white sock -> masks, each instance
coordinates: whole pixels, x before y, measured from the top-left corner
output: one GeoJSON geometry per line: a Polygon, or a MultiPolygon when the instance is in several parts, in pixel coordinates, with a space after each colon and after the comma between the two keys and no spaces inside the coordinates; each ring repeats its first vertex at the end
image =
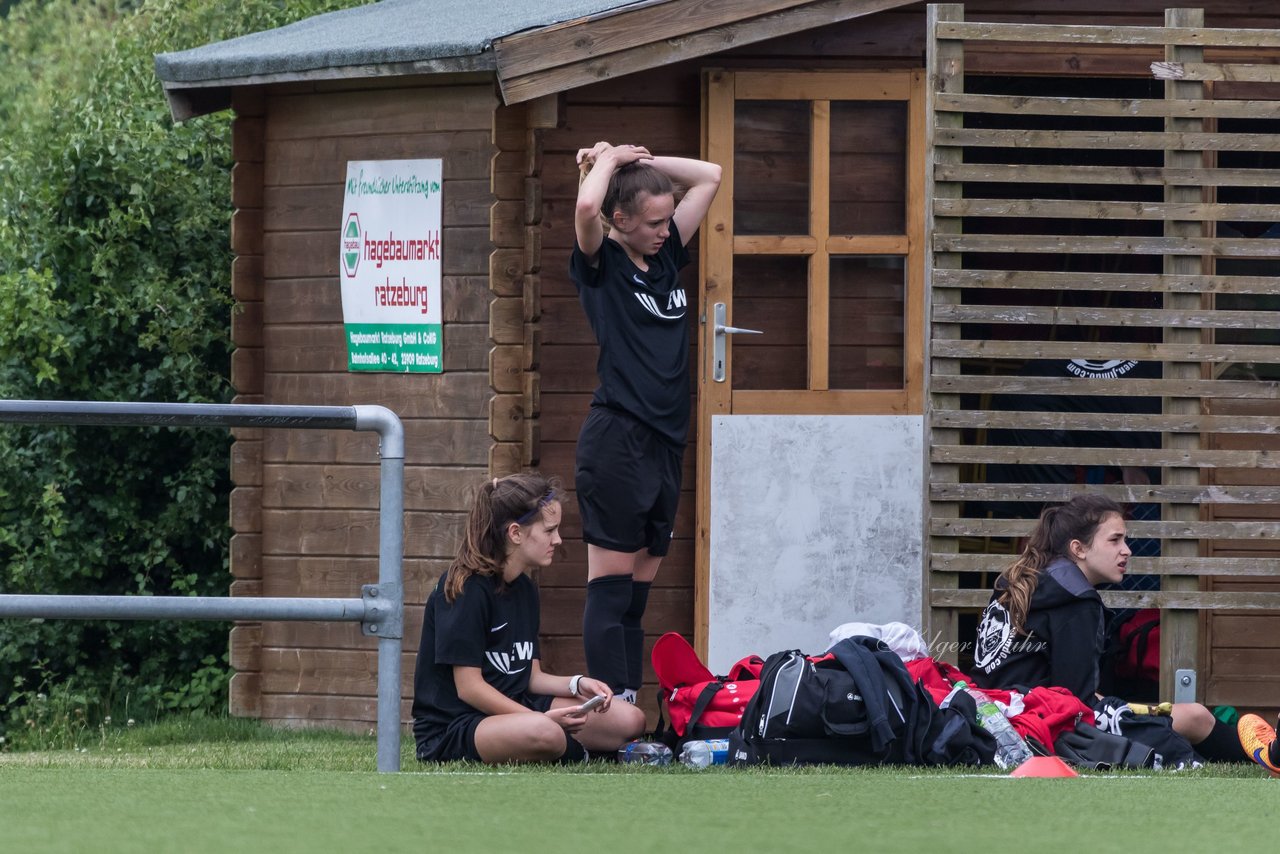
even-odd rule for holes
{"type": "Polygon", "coordinates": [[[615,698],[634,705],[636,704],[637,696],[636,690],[628,688],[621,692],[614,695],[615,698]]]}

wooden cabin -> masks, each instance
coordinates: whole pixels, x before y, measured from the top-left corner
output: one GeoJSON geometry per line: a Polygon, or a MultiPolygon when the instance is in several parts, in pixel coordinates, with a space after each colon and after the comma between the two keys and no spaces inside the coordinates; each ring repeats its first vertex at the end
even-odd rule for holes
{"type": "MultiPolygon", "coordinates": [[[[1170,10],[1155,0],[1007,0],[936,6],[887,0],[644,0],[529,0],[516,11],[412,0],[350,9],[250,37],[156,58],[175,118],[233,109],[234,384],[241,402],[386,405],[406,423],[404,718],[408,713],[423,599],[453,553],[473,491],[485,478],[535,466],[572,484],[574,444],[595,383],[595,346],[567,274],[578,149],[603,139],[717,161],[726,177],[687,268],[695,413],[675,541],[650,599],[645,630],[688,635],[716,670],[747,652],[825,648],[828,631],[848,621],[918,625],[940,654],[965,663],[976,610],[1042,504],[1095,488],[1133,506],[1139,585],[1105,594],[1116,608],[1162,608],[1162,693],[1264,711],[1280,707],[1280,457],[1276,456],[1280,383],[1280,207],[1280,9],[1246,0],[1170,10]],[[349,372],[339,289],[339,236],[348,161],[442,160],[443,372],[349,372]]],[[[307,431],[238,432],[233,453],[233,595],[348,596],[376,578],[376,446],[371,436],[307,431]]],[[[287,724],[367,728],[374,719],[375,647],[352,624],[239,624],[232,631],[232,713],[287,724]]],[[[570,488],[563,557],[541,575],[543,665],[552,672],[581,672],[585,556],[570,488]]]]}

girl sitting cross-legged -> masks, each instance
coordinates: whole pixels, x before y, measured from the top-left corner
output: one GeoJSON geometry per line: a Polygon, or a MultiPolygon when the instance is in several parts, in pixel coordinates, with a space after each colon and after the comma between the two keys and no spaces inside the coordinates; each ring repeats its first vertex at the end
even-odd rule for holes
{"type": "Polygon", "coordinates": [[[557,676],[542,671],[539,658],[539,596],[528,571],[549,565],[560,542],[561,507],[556,483],[536,474],[519,474],[486,482],[475,499],[458,554],[427,600],[414,682],[413,721],[417,759],[424,761],[473,760],[494,764],[527,761],[574,761],[586,758],[587,752],[614,751],[644,731],[645,713],[629,703],[614,703],[608,684],[583,676],[557,676]],[[597,696],[595,709],[584,711],[579,706],[597,696]]]}

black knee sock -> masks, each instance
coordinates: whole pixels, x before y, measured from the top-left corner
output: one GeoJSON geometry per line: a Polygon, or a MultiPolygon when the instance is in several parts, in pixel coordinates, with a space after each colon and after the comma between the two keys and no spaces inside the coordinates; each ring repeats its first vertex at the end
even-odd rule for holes
{"type": "Polygon", "coordinates": [[[643,684],[643,675],[644,631],[641,624],[641,619],[645,611],[652,582],[643,582],[633,581],[631,601],[622,618],[627,662],[627,678],[626,687],[638,691],[643,684]]]}
{"type": "Polygon", "coordinates": [[[557,762],[560,764],[574,764],[586,761],[590,757],[581,743],[571,736],[566,735],[566,749],[557,762]]]}
{"type": "Polygon", "coordinates": [[[1215,721],[1214,727],[1206,738],[1193,746],[1196,751],[1207,760],[1219,762],[1247,762],[1252,760],[1245,751],[1240,742],[1236,727],[1225,724],[1220,721],[1215,721]]]}
{"type": "Polygon", "coordinates": [[[583,623],[583,636],[588,674],[608,684],[615,693],[627,688],[628,674],[625,633],[622,620],[632,601],[632,575],[603,576],[587,583],[583,623]]]}

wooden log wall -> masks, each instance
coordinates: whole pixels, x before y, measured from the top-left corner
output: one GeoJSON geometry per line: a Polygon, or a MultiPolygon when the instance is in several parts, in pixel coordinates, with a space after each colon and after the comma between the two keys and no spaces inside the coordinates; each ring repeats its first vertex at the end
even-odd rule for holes
{"type": "MultiPolygon", "coordinates": [[[[408,720],[423,601],[455,550],[470,500],[492,465],[494,390],[511,388],[511,377],[491,375],[491,213],[502,190],[494,177],[496,97],[489,81],[438,77],[426,82],[296,85],[237,100],[235,128],[235,337],[233,379],[240,401],[308,405],[384,404],[405,423],[405,612],[402,716],[408,720]],[[337,263],[337,244],[347,160],[443,158],[443,306],[444,372],[440,374],[347,373],[337,263]]],[[[377,436],[343,431],[240,431],[233,449],[233,595],[351,597],[377,578],[378,477],[377,436]]],[[[366,729],[376,718],[376,640],[363,637],[356,623],[274,623],[236,626],[232,634],[232,713],[288,724],[366,729]]],[[[523,297],[518,296],[513,322],[498,310],[494,339],[523,341],[523,297]]],[[[519,296],[527,265],[522,261],[512,268],[519,296]]],[[[512,280],[499,278],[495,286],[506,289],[512,280]]],[[[498,447],[509,444],[505,426],[498,447]]]]}
{"type": "Polygon", "coordinates": [[[1157,577],[1160,589],[1106,592],[1112,607],[1162,607],[1162,695],[1171,696],[1174,668],[1198,668],[1200,700],[1272,708],[1280,705],[1280,661],[1273,642],[1252,633],[1272,627],[1280,589],[1280,477],[1270,451],[1280,402],[1280,242],[1265,239],[1267,227],[1280,221],[1280,108],[1273,91],[1241,84],[1218,92],[1204,82],[1229,73],[1202,61],[1212,49],[1276,56],[1280,31],[1207,29],[1201,12],[1172,11],[1163,27],[970,23],[960,6],[941,6],[928,26],[938,39],[930,51],[933,119],[930,562],[934,627],[955,638],[958,613],[985,605],[992,581],[1044,502],[1059,502],[1083,490],[1099,491],[1148,512],[1128,524],[1131,537],[1157,542],[1157,556],[1135,557],[1129,571],[1157,577]],[[1080,45],[1160,54],[1168,68],[1194,68],[1200,79],[1166,83],[1150,77],[1083,86],[1078,76],[999,82],[975,77],[966,66],[970,44],[1050,53],[1080,45]],[[1045,369],[1074,359],[1094,361],[1070,372],[1045,369]],[[1099,485],[1077,484],[1081,472],[1102,474],[1099,485]]]}

